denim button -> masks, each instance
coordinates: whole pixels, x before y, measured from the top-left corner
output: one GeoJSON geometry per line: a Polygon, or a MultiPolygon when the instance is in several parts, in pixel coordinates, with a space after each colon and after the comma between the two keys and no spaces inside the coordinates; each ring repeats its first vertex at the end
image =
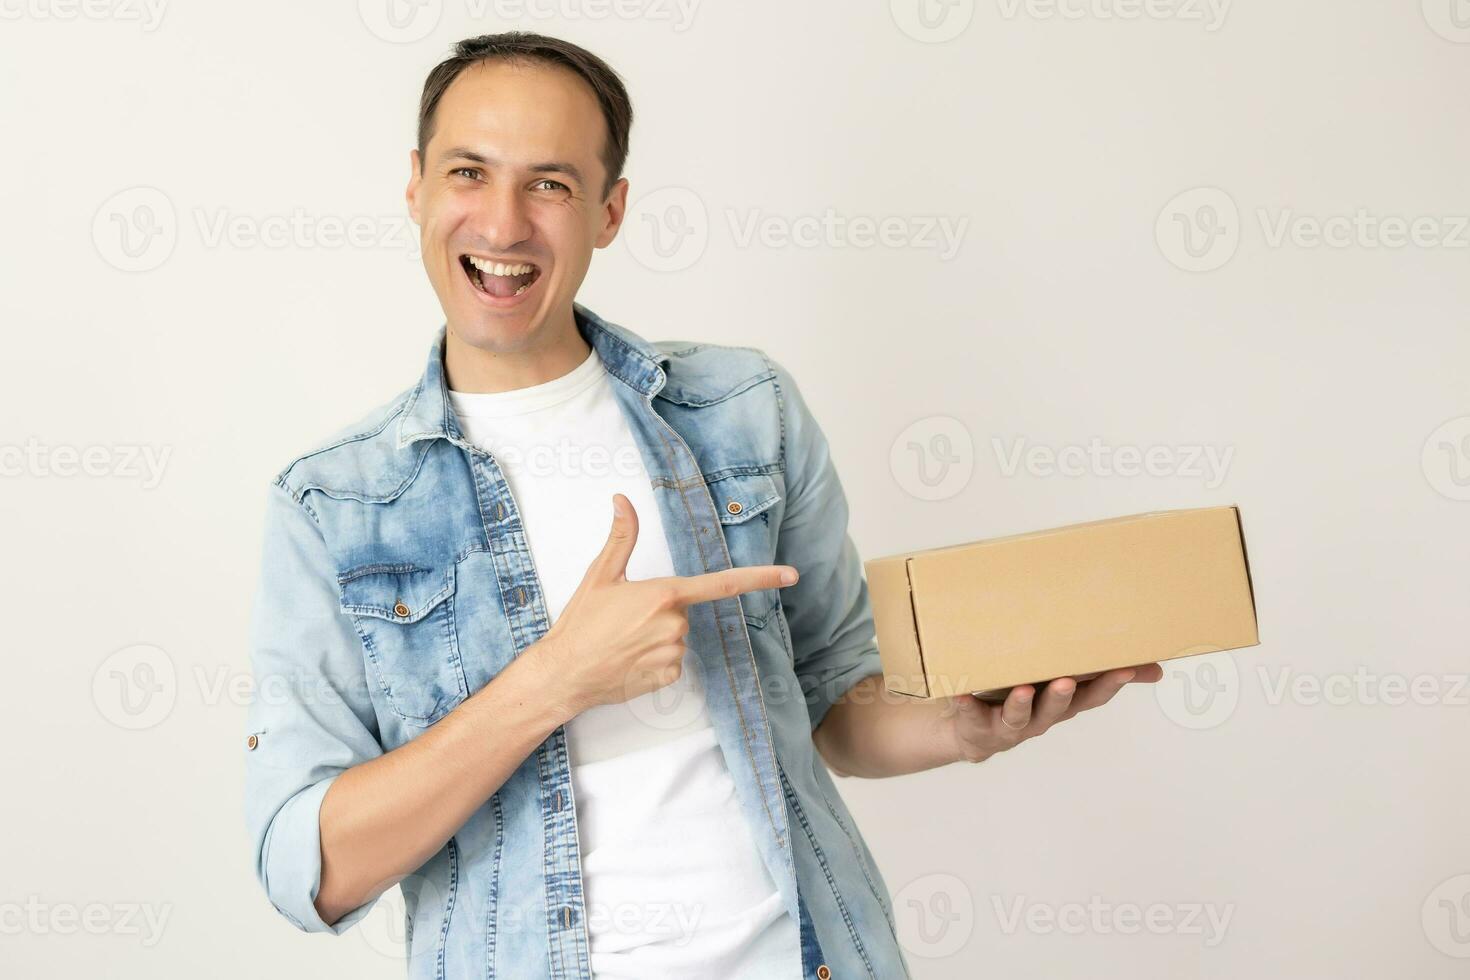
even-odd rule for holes
{"type": "Polygon", "coordinates": [[[731,500],[727,505],[727,511],[732,515],[739,515],[743,509],[743,505],[738,501],[731,500]]]}
{"type": "Polygon", "coordinates": [[[409,607],[401,601],[395,603],[393,608],[394,614],[399,617],[406,617],[409,615],[410,611],[409,607]]]}
{"type": "Polygon", "coordinates": [[[818,966],[816,973],[818,980],[830,980],[831,976],[831,972],[829,968],[825,963],[818,966]]]}
{"type": "Polygon", "coordinates": [[[252,751],[257,748],[259,740],[257,735],[251,734],[247,740],[247,748],[252,751]]]}

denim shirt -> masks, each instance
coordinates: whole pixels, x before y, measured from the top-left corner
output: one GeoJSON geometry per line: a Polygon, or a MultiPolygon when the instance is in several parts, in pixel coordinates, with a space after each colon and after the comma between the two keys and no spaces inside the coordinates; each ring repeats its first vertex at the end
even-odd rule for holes
{"type": "MultiPolygon", "coordinates": [[[[300,930],[341,934],[369,913],[371,901],[328,926],[313,909],[320,882],[319,805],[337,775],[412,740],[481,688],[550,627],[521,516],[496,459],[465,440],[446,394],[441,325],[418,384],[283,469],[268,490],[262,570],[250,625],[255,687],[245,738],[246,816],[259,878],[273,906],[300,930]]],[[[707,708],[758,852],[801,931],[804,951],[820,950],[821,965],[807,961],[804,976],[890,980],[908,975],[898,945],[889,895],[878,869],[810,736],[835,700],[865,676],[881,673],[866,582],[847,525],[847,504],[824,437],[789,373],[758,349],[683,342],[651,343],[575,304],[575,324],[606,368],[651,480],[677,575],[692,575],[741,565],[792,564],[802,573],[798,584],[690,606],[688,645],[706,690],[707,708]]],[[[401,882],[410,978],[589,978],[589,948],[567,742],[559,727],[420,869],[401,882]]]]}

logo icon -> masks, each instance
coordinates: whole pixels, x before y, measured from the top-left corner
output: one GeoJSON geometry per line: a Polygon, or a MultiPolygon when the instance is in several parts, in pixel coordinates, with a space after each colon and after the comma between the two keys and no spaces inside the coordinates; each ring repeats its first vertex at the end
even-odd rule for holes
{"type": "Polygon", "coordinates": [[[1470,415],[1448,420],[1437,428],[1427,439],[1422,450],[1421,465],[1426,478],[1434,489],[1447,498],[1462,501],[1470,500],[1470,415]]]}
{"type": "Polygon", "coordinates": [[[1470,43],[1470,0],[1422,0],[1422,8],[1425,20],[1431,29],[1442,37],[1456,43],[1470,43]]]}
{"type": "Polygon", "coordinates": [[[168,717],[177,701],[177,676],[174,664],[166,652],[151,644],[138,644],[115,651],[101,663],[93,677],[93,700],[100,713],[106,720],[120,728],[137,731],[154,727],[168,717]]]}
{"type": "Polygon", "coordinates": [[[442,0],[358,0],[359,17],[369,31],[382,40],[392,43],[412,43],[427,37],[437,26],[442,15],[442,0]]]}
{"type": "MultiPolygon", "coordinates": [[[[676,680],[658,689],[630,697],[624,702],[629,713],[640,722],[657,731],[675,731],[688,727],[698,718],[704,705],[703,692],[696,686],[695,667],[686,648],[682,672],[676,680]]],[[[625,682],[625,693],[634,694],[636,675],[630,675],[625,682]]]]}
{"type": "Polygon", "coordinates": [[[433,941],[418,944],[415,949],[412,921],[414,914],[422,904],[435,909],[443,906],[444,896],[442,889],[426,875],[415,873],[398,882],[399,887],[390,887],[382,893],[376,904],[359,924],[359,933],[371,949],[384,956],[395,960],[409,961],[418,956],[436,952],[433,941]]]}
{"type": "Polygon", "coordinates": [[[1240,242],[1241,230],[1238,208],[1229,194],[1217,188],[1200,187],[1179,194],[1166,204],[1156,220],[1155,233],[1157,244],[1165,258],[1177,267],[1190,272],[1205,272],[1217,270],[1229,262],[1236,252],[1240,242]]]}
{"type": "Polygon", "coordinates": [[[1443,881],[1430,892],[1423,905],[1421,915],[1424,932],[1431,945],[1440,952],[1453,958],[1470,958],[1470,874],[1459,874],[1443,881]]]}
{"type": "Polygon", "coordinates": [[[702,256],[708,244],[710,231],[707,211],[701,198],[690,189],[678,187],[667,187],[647,193],[631,206],[624,227],[626,245],[636,261],[655,272],[679,271],[693,266],[702,256]]]}
{"type": "Polygon", "coordinates": [[[959,419],[946,416],[931,416],[916,421],[900,432],[890,448],[890,467],[895,479],[904,490],[918,499],[936,501],[950,498],[961,492],[972,478],[974,464],[974,446],[969,430],[959,419]]]}
{"type": "Polygon", "coordinates": [[[115,268],[125,272],[139,272],[152,270],[163,264],[171,256],[177,241],[177,220],[173,204],[162,191],[152,187],[138,186],[117,193],[102,204],[94,215],[92,230],[94,245],[102,259],[115,268]]]}
{"type": "Polygon", "coordinates": [[[1241,683],[1238,669],[1234,659],[1227,650],[1203,656],[1198,655],[1218,648],[1208,646],[1188,649],[1183,655],[1185,660],[1167,660],[1162,663],[1163,677],[1154,687],[1154,694],[1165,716],[1181,727],[1194,730],[1212,729],[1226,722],[1233,714],[1239,702],[1241,683]]]}
{"type": "Polygon", "coordinates": [[[973,18],[975,7],[975,0],[890,0],[890,11],[895,23],[902,32],[914,39],[924,43],[940,43],[951,40],[965,31],[973,18]]]}
{"type": "Polygon", "coordinates": [[[970,939],[975,923],[973,895],[963,880],[951,874],[929,874],[912,881],[894,896],[893,907],[901,947],[910,954],[926,958],[941,958],[953,955],[962,949],[970,939]]]}

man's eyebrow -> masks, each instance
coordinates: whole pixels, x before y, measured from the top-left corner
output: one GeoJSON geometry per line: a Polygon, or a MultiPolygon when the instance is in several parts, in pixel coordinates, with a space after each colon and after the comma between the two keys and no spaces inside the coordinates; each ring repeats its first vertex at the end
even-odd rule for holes
{"type": "MultiPolygon", "coordinates": [[[[568,176],[578,183],[585,183],[579,168],[570,162],[562,161],[548,161],[530,164],[527,169],[534,173],[560,173],[568,176]]],[[[496,165],[497,161],[467,147],[454,147],[445,151],[441,156],[442,161],[461,159],[488,166],[496,165]]]]}
{"type": "Polygon", "coordinates": [[[542,163],[532,164],[528,169],[535,173],[559,173],[568,176],[576,183],[581,184],[585,183],[579,169],[573,163],[561,161],[552,161],[542,163]]]}

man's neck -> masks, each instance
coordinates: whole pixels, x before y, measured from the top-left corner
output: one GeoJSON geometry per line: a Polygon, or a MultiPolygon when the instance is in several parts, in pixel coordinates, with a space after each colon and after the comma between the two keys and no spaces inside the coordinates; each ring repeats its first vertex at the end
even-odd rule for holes
{"type": "Polygon", "coordinates": [[[555,325],[548,323],[541,330],[545,337],[518,351],[500,352],[471,345],[462,340],[452,328],[446,331],[444,359],[446,381],[450,390],[469,393],[493,393],[520,389],[551,381],[570,372],[583,363],[592,350],[578,329],[572,313],[568,311],[565,320],[555,325]]]}

